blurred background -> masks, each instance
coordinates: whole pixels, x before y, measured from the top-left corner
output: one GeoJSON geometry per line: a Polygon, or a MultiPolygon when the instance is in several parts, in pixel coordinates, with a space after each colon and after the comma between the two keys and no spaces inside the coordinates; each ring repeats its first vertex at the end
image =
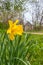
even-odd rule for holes
{"type": "Polygon", "coordinates": [[[38,31],[43,32],[43,0],[0,0],[0,28],[3,28],[1,29],[5,28],[4,29],[7,28],[8,25],[7,24],[9,19],[13,21],[16,21],[14,20],[19,19],[20,22],[19,23],[23,25],[25,31],[38,31]]]}

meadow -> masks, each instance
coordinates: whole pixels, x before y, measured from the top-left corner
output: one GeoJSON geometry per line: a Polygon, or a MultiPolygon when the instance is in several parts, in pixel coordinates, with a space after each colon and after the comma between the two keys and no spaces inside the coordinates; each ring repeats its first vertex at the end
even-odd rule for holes
{"type": "Polygon", "coordinates": [[[24,33],[23,34],[22,36],[18,36],[18,34],[12,42],[8,37],[8,36],[4,30],[3,33],[1,29],[0,34],[0,65],[43,65],[43,35],[37,35],[24,33]]]}

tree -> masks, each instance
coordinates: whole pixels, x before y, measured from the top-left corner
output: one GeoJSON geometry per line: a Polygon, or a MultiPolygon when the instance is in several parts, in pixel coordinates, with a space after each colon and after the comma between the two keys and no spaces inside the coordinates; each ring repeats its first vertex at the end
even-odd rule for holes
{"type": "Polygon", "coordinates": [[[22,13],[25,9],[25,7],[24,7],[26,2],[30,0],[14,0],[14,11],[18,13],[19,15],[19,19],[24,17],[21,16],[23,16],[22,13]],[[25,2],[25,3],[24,4],[24,2],[25,2]]]}
{"type": "Polygon", "coordinates": [[[32,15],[32,21],[35,27],[39,25],[39,22],[40,18],[39,20],[40,16],[40,9],[39,0],[31,0],[31,4],[33,9],[32,12],[33,10],[32,15]]]}
{"type": "MultiPolygon", "coordinates": [[[[22,16],[22,13],[24,9],[24,6],[23,5],[26,0],[14,0],[14,2],[13,1],[11,2],[11,0],[5,0],[3,1],[3,0],[1,0],[1,2],[0,2],[2,5],[0,8],[2,13],[3,13],[3,21],[7,21],[9,19],[13,18],[14,19],[15,18],[15,15],[14,14],[16,14],[16,16],[19,16],[19,19],[22,16]],[[10,15],[12,13],[12,15],[10,15]],[[18,15],[18,14],[20,14],[18,15]],[[1,8],[2,8],[2,9],[1,8]],[[15,13],[14,13],[15,12],[15,13]],[[9,15],[10,15],[10,16],[9,15]]],[[[27,0],[28,1],[28,0],[27,0]]]]}
{"type": "Polygon", "coordinates": [[[43,10],[42,10],[40,22],[40,28],[42,28],[43,24],[43,10]]]}

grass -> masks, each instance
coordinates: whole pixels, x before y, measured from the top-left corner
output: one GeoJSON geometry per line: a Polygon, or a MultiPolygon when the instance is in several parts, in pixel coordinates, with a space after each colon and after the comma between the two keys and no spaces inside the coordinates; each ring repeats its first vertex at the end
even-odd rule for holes
{"type": "Polygon", "coordinates": [[[21,36],[16,36],[14,40],[12,41],[7,37],[9,36],[5,33],[6,32],[1,30],[0,33],[0,65],[43,65],[43,35],[41,35],[29,34],[25,33],[21,36]]]}
{"type": "Polygon", "coordinates": [[[31,30],[27,32],[37,32],[41,33],[42,32],[43,34],[43,29],[41,30],[31,30]]]}
{"type": "Polygon", "coordinates": [[[43,35],[36,35],[32,34],[31,36],[30,34],[29,41],[30,39],[32,46],[31,44],[32,47],[30,49],[31,58],[30,61],[32,65],[43,65],[43,35]]]}

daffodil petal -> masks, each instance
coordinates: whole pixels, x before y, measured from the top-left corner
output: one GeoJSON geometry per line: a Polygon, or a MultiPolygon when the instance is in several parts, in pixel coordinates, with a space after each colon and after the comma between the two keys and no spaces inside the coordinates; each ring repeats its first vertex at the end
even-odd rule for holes
{"type": "Polygon", "coordinates": [[[16,20],[14,23],[15,26],[19,21],[20,20],[16,20]]]}
{"type": "Polygon", "coordinates": [[[22,35],[23,31],[23,29],[22,25],[17,25],[16,34],[22,35]]]}
{"type": "Polygon", "coordinates": [[[18,31],[24,32],[23,31],[23,26],[22,25],[18,25],[18,31]]]}
{"type": "Polygon", "coordinates": [[[9,28],[7,31],[7,35],[9,33],[10,34],[11,33],[11,29],[9,28]]]}
{"type": "Polygon", "coordinates": [[[9,20],[8,22],[10,27],[13,25],[13,21],[9,20]]]}

